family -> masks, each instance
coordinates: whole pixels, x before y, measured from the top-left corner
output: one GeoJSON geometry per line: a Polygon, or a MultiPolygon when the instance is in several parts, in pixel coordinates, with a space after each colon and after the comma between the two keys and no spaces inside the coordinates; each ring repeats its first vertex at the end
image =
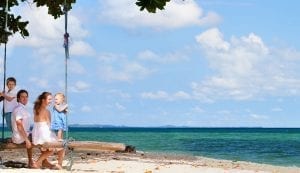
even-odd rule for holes
{"type": "Polygon", "coordinates": [[[46,148],[40,147],[40,153],[37,159],[34,162],[33,155],[33,145],[40,145],[46,142],[54,142],[63,140],[63,132],[67,130],[66,117],[67,105],[64,100],[64,96],[61,92],[54,95],[54,106],[50,110],[48,109],[52,103],[52,94],[49,92],[44,92],[39,95],[35,101],[33,107],[33,127],[31,132],[31,114],[26,108],[29,95],[27,91],[23,89],[16,91],[16,79],[13,77],[8,77],[6,81],[7,91],[0,93],[0,95],[3,99],[4,103],[4,115],[8,129],[12,131],[12,137],[11,141],[14,143],[19,144],[25,143],[28,157],[28,168],[38,168],[61,169],[65,153],[64,148],[46,148]],[[57,164],[52,164],[47,159],[55,153],[57,154],[57,164]]]}

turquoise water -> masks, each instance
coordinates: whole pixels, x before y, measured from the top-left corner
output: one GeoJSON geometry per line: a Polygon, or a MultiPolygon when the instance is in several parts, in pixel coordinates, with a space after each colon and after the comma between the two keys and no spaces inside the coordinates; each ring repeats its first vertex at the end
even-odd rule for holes
{"type": "Polygon", "coordinates": [[[198,156],[202,156],[219,159],[224,159],[238,161],[246,161],[284,166],[295,166],[300,167],[300,128],[85,128],[71,127],[69,130],[69,136],[79,141],[82,140],[87,140],[109,142],[117,142],[135,146],[137,151],[178,154],[198,156]]]}

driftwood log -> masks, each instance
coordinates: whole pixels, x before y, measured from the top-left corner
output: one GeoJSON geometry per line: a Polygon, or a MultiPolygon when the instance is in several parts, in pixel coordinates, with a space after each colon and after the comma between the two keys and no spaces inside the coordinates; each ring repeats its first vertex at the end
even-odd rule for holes
{"type": "MultiPolygon", "coordinates": [[[[56,142],[46,143],[42,145],[34,145],[33,147],[38,148],[36,147],[53,148],[62,148],[67,147],[68,149],[77,150],[99,151],[106,151],[125,152],[129,152],[126,150],[130,150],[131,152],[135,148],[131,146],[127,146],[121,143],[100,142],[96,141],[70,141],[66,142],[62,141],[63,142],[56,142]]],[[[0,150],[11,149],[13,149],[26,148],[25,143],[21,144],[17,144],[4,142],[0,143],[0,150]]]]}

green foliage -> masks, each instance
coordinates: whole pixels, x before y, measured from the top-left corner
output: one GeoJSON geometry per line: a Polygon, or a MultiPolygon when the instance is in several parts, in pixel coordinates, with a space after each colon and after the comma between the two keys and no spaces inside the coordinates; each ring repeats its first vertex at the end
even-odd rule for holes
{"type": "MultiPolygon", "coordinates": [[[[0,44],[2,43],[6,43],[8,40],[9,36],[14,35],[12,34],[18,33],[24,38],[30,35],[26,28],[29,23],[29,21],[22,21],[22,20],[21,16],[17,15],[11,13],[11,8],[15,6],[18,6],[20,2],[24,2],[29,0],[8,0],[8,12],[6,13],[6,0],[1,0],[0,3],[0,44]],[[6,16],[7,14],[7,29],[5,32],[5,26],[6,16]]],[[[64,10],[69,10],[72,8],[72,4],[73,4],[77,1],[75,0],[66,0],[66,6],[64,6],[65,4],[65,0],[33,0],[33,3],[38,7],[44,6],[48,7],[48,14],[52,15],[55,19],[59,17],[64,14],[64,10]],[[63,8],[66,7],[65,9],[63,8]]]]}
{"type": "MultiPolygon", "coordinates": [[[[64,14],[64,9],[62,7],[64,6],[65,0],[33,0],[33,2],[37,4],[35,5],[38,7],[44,6],[48,7],[48,14],[52,15],[55,19],[59,18],[60,16],[64,14]]],[[[69,11],[72,7],[71,5],[77,1],[75,0],[66,0],[66,10],[69,11]]]]}
{"type": "Polygon", "coordinates": [[[167,2],[171,1],[169,0],[138,0],[136,3],[137,6],[139,6],[141,11],[142,11],[146,8],[147,11],[151,13],[156,13],[156,9],[159,8],[157,9],[163,10],[167,2]]]}
{"type": "MultiPolygon", "coordinates": [[[[28,0],[8,0],[8,10],[7,14],[5,8],[6,6],[6,0],[0,0],[0,45],[1,43],[5,43],[8,41],[8,37],[16,33],[19,33],[24,38],[30,35],[26,28],[29,23],[29,21],[22,21],[22,20],[21,16],[14,16],[16,15],[11,13],[11,8],[15,6],[18,6],[20,2],[28,2],[28,0]],[[7,29],[5,32],[5,28],[6,14],[7,16],[7,29]]],[[[56,19],[63,15],[65,10],[68,11],[71,9],[73,4],[76,3],[76,0],[37,0],[33,0],[33,2],[37,7],[46,6],[48,9],[48,14],[53,16],[55,20],[56,19]],[[66,5],[65,6],[65,1],[66,1],[66,5]]],[[[171,1],[169,0],[137,0],[136,5],[139,6],[141,11],[145,9],[149,12],[151,13],[155,13],[157,8],[158,9],[163,10],[167,2],[171,1]]]]}
{"type": "MultiPolygon", "coordinates": [[[[16,16],[16,18],[13,14],[9,13],[11,7],[19,5],[19,4],[18,0],[9,0],[8,3],[8,13],[6,13],[6,0],[1,0],[0,3],[0,23],[1,21],[0,28],[0,44],[8,41],[8,37],[12,35],[17,32],[18,32],[24,37],[29,35],[28,30],[27,32],[26,27],[28,23],[28,21],[21,21],[21,16],[16,16]],[[7,30],[5,31],[6,18],[7,16],[7,30]]],[[[24,2],[26,0],[21,0],[21,2],[24,2]]]]}

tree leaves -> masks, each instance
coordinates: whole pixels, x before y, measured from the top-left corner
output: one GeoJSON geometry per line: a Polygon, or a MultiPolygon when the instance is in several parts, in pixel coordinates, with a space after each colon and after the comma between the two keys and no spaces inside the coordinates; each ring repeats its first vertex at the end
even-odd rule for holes
{"type": "MultiPolygon", "coordinates": [[[[12,35],[17,32],[19,32],[23,38],[29,35],[29,33],[26,29],[26,27],[29,22],[27,21],[21,21],[21,16],[19,16],[15,17],[14,14],[9,13],[11,7],[19,5],[19,2],[16,0],[9,0],[8,3],[8,13],[6,13],[6,0],[4,0],[0,2],[0,8],[1,6],[0,13],[0,23],[1,21],[0,30],[0,45],[1,43],[5,43],[8,41],[8,37],[12,35]],[[6,16],[7,18],[7,30],[5,30],[6,20],[6,16]]],[[[21,0],[21,2],[24,2],[26,0],[21,0]]]]}
{"type": "MultiPolygon", "coordinates": [[[[22,21],[22,20],[21,16],[16,16],[15,18],[15,14],[12,14],[10,9],[15,6],[19,6],[19,2],[26,2],[29,0],[8,0],[8,8],[7,17],[8,17],[7,22],[8,20],[7,27],[7,31],[5,31],[6,11],[5,12],[6,2],[7,0],[0,0],[0,45],[1,43],[5,43],[8,41],[8,37],[16,33],[20,33],[23,38],[29,36],[29,32],[26,28],[29,23],[29,21],[22,21]]],[[[56,19],[63,15],[64,15],[64,10],[69,10],[73,7],[71,6],[76,3],[76,0],[33,0],[33,3],[38,7],[46,6],[48,9],[48,14],[52,16],[56,19]],[[66,1],[66,5],[65,7],[65,3],[66,1]]],[[[152,13],[156,13],[156,9],[163,10],[167,2],[171,1],[169,0],[137,0],[136,5],[139,6],[142,12],[145,8],[148,12],[152,13]]]]}
{"type": "MultiPolygon", "coordinates": [[[[15,6],[19,6],[19,2],[24,2],[28,0],[8,0],[8,12],[6,13],[6,0],[1,0],[0,3],[0,23],[1,21],[0,28],[0,45],[1,43],[5,43],[8,41],[8,37],[16,33],[18,33],[24,38],[30,35],[26,28],[29,23],[29,21],[22,21],[22,20],[21,16],[15,16],[15,14],[12,14],[10,9],[15,6]],[[6,16],[7,14],[7,30],[5,31],[6,16]]],[[[66,0],[66,6],[64,6],[65,4],[65,0],[33,0],[33,3],[38,7],[44,6],[48,7],[48,14],[52,15],[55,19],[59,18],[60,16],[64,14],[64,7],[66,7],[66,10],[70,10],[72,8],[72,4],[73,4],[77,1],[75,0],[66,0]]]]}
{"type": "Polygon", "coordinates": [[[55,19],[59,18],[60,16],[64,14],[64,8],[63,10],[64,5],[66,5],[67,10],[70,10],[72,8],[72,4],[73,4],[77,1],[75,0],[66,0],[66,4],[65,4],[65,0],[33,0],[34,4],[35,2],[37,7],[44,6],[48,7],[48,14],[52,15],[55,19]]]}
{"type": "Polygon", "coordinates": [[[159,8],[157,9],[163,10],[167,2],[171,1],[169,0],[138,0],[136,3],[137,6],[140,6],[140,11],[142,11],[146,8],[147,11],[151,13],[156,13],[156,9],[159,8]]]}

